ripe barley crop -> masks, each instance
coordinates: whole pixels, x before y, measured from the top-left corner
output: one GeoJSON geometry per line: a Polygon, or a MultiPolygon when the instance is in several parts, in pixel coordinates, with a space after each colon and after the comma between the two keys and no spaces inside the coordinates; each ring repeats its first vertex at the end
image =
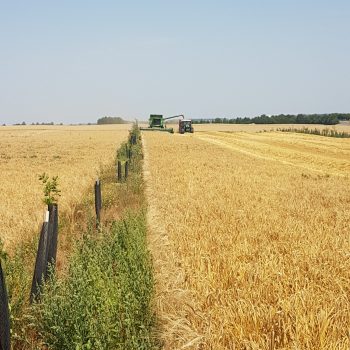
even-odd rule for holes
{"type": "Polygon", "coordinates": [[[270,133],[233,133],[199,132],[192,135],[144,133],[146,157],[145,172],[149,206],[150,246],[154,259],[157,296],[155,302],[160,320],[160,335],[167,349],[349,349],[350,307],[349,295],[350,291],[350,189],[349,182],[350,160],[350,140],[330,139],[313,135],[270,133]]]}
{"type": "Polygon", "coordinates": [[[81,202],[82,194],[88,186],[91,186],[101,167],[113,161],[117,147],[126,138],[129,125],[120,125],[116,126],[32,126],[8,127],[0,128],[0,167],[1,175],[0,190],[2,197],[0,204],[0,238],[5,242],[5,246],[8,250],[17,242],[24,240],[35,231],[37,231],[42,218],[42,214],[44,206],[42,202],[42,186],[38,180],[38,175],[44,172],[59,176],[59,183],[62,195],[59,200],[60,210],[68,212],[74,209],[74,203],[81,202]]]}

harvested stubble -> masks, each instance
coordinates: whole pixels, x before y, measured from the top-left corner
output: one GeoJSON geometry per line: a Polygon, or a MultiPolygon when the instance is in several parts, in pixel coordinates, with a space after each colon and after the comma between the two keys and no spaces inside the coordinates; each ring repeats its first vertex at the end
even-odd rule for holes
{"type": "Polygon", "coordinates": [[[143,134],[146,146],[146,175],[149,206],[150,246],[154,259],[157,295],[156,303],[160,321],[160,335],[166,349],[349,349],[350,307],[349,296],[350,292],[350,189],[347,174],[350,162],[349,152],[350,140],[329,139],[312,135],[281,135],[270,135],[274,145],[257,146],[264,134],[246,134],[199,133],[192,135],[149,134],[143,134]],[[324,163],[319,159],[324,155],[324,163]]]}
{"type": "Polygon", "coordinates": [[[42,219],[42,214],[44,209],[42,187],[38,179],[39,174],[46,172],[52,176],[57,174],[59,178],[59,186],[62,191],[62,196],[59,200],[60,212],[65,211],[68,217],[74,212],[75,203],[79,203],[86,188],[92,185],[101,167],[112,162],[115,156],[115,151],[119,145],[126,137],[130,125],[106,126],[98,126],[32,126],[6,127],[0,128],[0,169],[1,175],[0,190],[2,197],[0,204],[0,238],[4,241],[6,249],[10,250],[17,242],[27,239],[32,233],[37,231],[42,219]]]}
{"type": "Polygon", "coordinates": [[[195,131],[207,132],[210,131],[231,131],[238,132],[240,131],[251,132],[270,131],[285,128],[291,127],[292,128],[301,129],[306,127],[310,129],[314,129],[316,128],[321,130],[326,128],[339,131],[350,132],[350,124],[342,124],[332,125],[306,124],[226,124],[214,123],[212,124],[194,124],[195,131]]]}

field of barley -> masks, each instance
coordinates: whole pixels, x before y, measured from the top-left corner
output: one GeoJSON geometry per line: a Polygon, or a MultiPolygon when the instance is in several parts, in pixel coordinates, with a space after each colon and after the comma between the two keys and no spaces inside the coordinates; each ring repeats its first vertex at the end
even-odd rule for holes
{"type": "Polygon", "coordinates": [[[348,349],[350,345],[350,163],[350,140],[310,135],[275,132],[256,133],[255,126],[250,126],[243,132],[220,132],[205,125],[196,128],[197,132],[190,134],[144,133],[145,159],[145,175],[148,199],[149,244],[153,257],[156,285],[155,303],[160,323],[159,335],[166,349],[348,349]]]}
{"type": "Polygon", "coordinates": [[[0,204],[0,238],[4,243],[5,247],[8,251],[18,242],[25,240],[38,230],[43,218],[43,213],[45,206],[42,201],[43,196],[42,185],[38,179],[39,174],[46,172],[51,176],[59,176],[59,186],[62,192],[59,200],[60,210],[68,213],[74,210],[74,205],[82,200],[82,195],[89,186],[93,186],[93,182],[102,167],[112,162],[118,145],[126,139],[130,125],[101,126],[22,126],[12,127],[8,126],[0,128],[0,169],[1,175],[0,190],[2,197],[0,204]]]}

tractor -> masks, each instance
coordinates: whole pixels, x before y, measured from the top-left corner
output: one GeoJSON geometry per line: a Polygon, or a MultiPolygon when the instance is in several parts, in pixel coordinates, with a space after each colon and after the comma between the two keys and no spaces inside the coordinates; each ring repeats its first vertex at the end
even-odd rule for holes
{"type": "Polygon", "coordinates": [[[185,132],[192,133],[194,132],[194,129],[192,125],[192,120],[186,119],[182,119],[180,120],[179,121],[179,133],[182,134],[187,133],[185,132]]]}

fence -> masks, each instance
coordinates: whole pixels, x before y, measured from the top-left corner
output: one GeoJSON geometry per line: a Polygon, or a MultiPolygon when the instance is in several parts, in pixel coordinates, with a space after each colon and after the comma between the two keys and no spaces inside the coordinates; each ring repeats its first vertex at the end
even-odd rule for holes
{"type": "Polygon", "coordinates": [[[122,146],[122,151],[119,158],[117,162],[117,168],[116,173],[118,182],[122,182],[127,180],[129,172],[132,166],[133,154],[133,147],[135,144],[136,146],[139,139],[138,135],[136,135],[132,133],[129,137],[128,144],[127,142],[123,148],[122,146]],[[124,176],[123,173],[123,169],[124,171],[124,176]]]}
{"type": "Polygon", "coordinates": [[[127,180],[129,172],[129,165],[130,159],[128,160],[123,161],[125,162],[119,161],[117,163],[117,178],[118,182],[122,182],[127,180]],[[122,169],[124,166],[124,177],[122,174],[122,169]]]}
{"type": "MultiPolygon", "coordinates": [[[[57,255],[58,233],[58,206],[55,202],[48,205],[41,228],[31,288],[30,295],[30,303],[36,301],[40,301],[40,295],[43,284],[55,270],[56,259],[57,255]]],[[[8,297],[5,279],[0,260],[0,350],[10,350],[10,317],[8,297]]],[[[138,143],[139,137],[133,130],[129,136],[128,141],[125,146],[124,155],[121,159],[117,159],[117,173],[116,175],[118,182],[125,182],[128,178],[130,167],[132,163],[133,154],[132,147],[138,143]]],[[[102,195],[101,186],[101,181],[97,179],[94,186],[95,207],[96,219],[96,228],[100,230],[101,226],[102,195]]]]}

